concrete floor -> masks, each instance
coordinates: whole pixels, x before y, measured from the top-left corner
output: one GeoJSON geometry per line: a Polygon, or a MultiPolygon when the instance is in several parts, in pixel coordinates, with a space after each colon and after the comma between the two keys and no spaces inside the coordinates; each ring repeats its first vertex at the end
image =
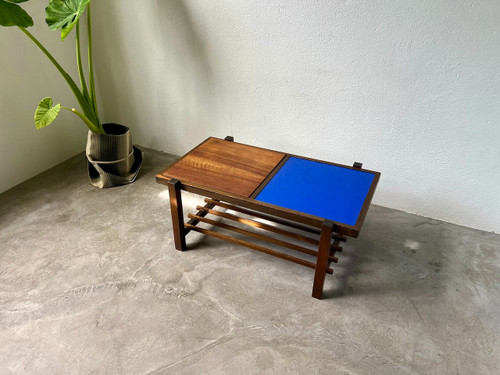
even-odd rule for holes
{"type": "MultiPolygon", "coordinates": [[[[371,207],[359,239],[349,240],[332,277],[327,275],[324,301],[311,298],[313,270],[217,240],[189,234],[192,250],[182,253],[173,249],[168,199],[164,186],[156,184],[153,175],[176,158],[147,149],[141,176],[133,185],[103,190],[92,187],[87,178],[84,158],[82,154],[0,195],[0,374],[63,374],[500,374],[500,236],[380,207],[371,207]]],[[[187,208],[201,202],[196,196],[185,195],[187,208]]]]}

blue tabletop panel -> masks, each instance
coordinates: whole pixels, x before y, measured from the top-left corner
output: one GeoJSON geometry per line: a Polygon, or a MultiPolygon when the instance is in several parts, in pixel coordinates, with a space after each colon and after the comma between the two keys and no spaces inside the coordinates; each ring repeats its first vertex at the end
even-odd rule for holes
{"type": "Polygon", "coordinates": [[[290,157],[276,174],[268,183],[255,199],[260,201],[328,219],[349,225],[355,225],[361,209],[374,177],[372,173],[294,157],[290,157]]]}

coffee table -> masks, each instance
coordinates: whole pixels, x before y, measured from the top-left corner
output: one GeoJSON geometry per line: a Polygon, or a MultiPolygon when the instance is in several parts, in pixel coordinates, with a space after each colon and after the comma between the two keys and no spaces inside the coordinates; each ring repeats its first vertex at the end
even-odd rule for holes
{"type": "Polygon", "coordinates": [[[224,139],[210,137],[167,168],[156,175],[157,183],[168,185],[175,246],[176,250],[186,250],[186,235],[192,230],[243,246],[311,268],[315,270],[312,296],[321,299],[326,273],[333,273],[330,264],[339,260],[334,253],[342,251],[341,242],[345,242],[347,237],[358,237],[380,177],[379,172],[362,169],[362,164],[357,162],[352,167],[275,151],[235,142],[231,136],[224,139]],[[181,193],[182,189],[206,197],[204,206],[197,206],[197,212],[188,214],[189,220],[185,224],[181,193]],[[276,244],[281,251],[262,245],[267,243],[276,244]],[[290,251],[301,253],[302,256],[290,255],[290,251]],[[209,224],[203,228],[200,223],[209,224]],[[312,261],[304,258],[313,257],[312,261]]]}

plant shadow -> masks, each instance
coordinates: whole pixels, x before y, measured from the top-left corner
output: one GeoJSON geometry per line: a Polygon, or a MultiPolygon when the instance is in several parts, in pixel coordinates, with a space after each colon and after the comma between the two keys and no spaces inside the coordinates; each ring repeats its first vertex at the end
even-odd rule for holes
{"type": "Polygon", "coordinates": [[[210,114],[215,104],[213,75],[202,37],[194,24],[188,8],[182,1],[157,1],[147,4],[135,4],[125,7],[118,1],[98,2],[94,9],[94,54],[97,84],[100,96],[103,120],[121,123],[130,127],[135,141],[161,151],[166,149],[165,143],[172,142],[179,139],[192,139],[193,131],[209,134],[210,114]]]}

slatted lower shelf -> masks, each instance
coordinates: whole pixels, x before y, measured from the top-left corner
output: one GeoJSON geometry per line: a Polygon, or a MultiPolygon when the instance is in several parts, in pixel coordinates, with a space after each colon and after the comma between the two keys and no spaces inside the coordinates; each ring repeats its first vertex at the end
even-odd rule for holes
{"type": "MultiPolygon", "coordinates": [[[[205,207],[197,206],[198,213],[188,215],[190,220],[185,224],[185,235],[192,230],[210,236],[233,243],[314,269],[317,263],[297,257],[248,241],[210,229],[204,228],[196,225],[203,223],[232,233],[236,233],[250,238],[269,243],[310,256],[316,260],[318,251],[262,233],[267,232],[284,237],[293,239],[297,242],[315,246],[319,246],[319,239],[314,238],[258,221],[215,209],[217,207],[230,210],[294,229],[298,229],[316,235],[320,234],[316,229],[307,227],[275,217],[256,212],[230,204],[207,198],[205,207]],[[244,225],[246,229],[227,223],[234,222],[244,225]],[[220,220],[215,220],[205,217],[211,215],[220,220]],[[258,234],[255,229],[259,230],[258,234]]],[[[334,252],[341,252],[340,242],[345,241],[345,237],[332,234],[333,242],[330,247],[330,251],[326,273],[332,274],[333,270],[329,266],[330,262],[339,262],[334,252]]]]}

